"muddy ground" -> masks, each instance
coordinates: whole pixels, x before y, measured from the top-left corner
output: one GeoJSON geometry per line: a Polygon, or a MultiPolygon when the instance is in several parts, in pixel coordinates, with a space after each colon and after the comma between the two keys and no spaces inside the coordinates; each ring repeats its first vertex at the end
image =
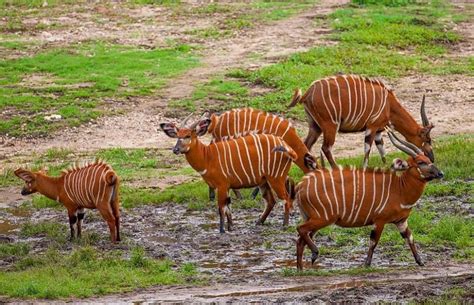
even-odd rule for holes
{"type": "MultiPolygon", "coordinates": [[[[233,231],[222,235],[218,231],[218,219],[215,207],[211,204],[203,210],[191,210],[184,205],[169,203],[158,206],[146,206],[124,210],[122,216],[122,243],[114,246],[109,243],[106,225],[96,211],[87,211],[84,227],[84,236],[89,236],[93,245],[101,251],[109,251],[115,249],[129,249],[136,246],[144,247],[149,257],[170,259],[179,265],[188,262],[194,263],[207,282],[205,287],[193,288],[167,287],[146,289],[138,292],[84,300],[96,302],[158,302],[162,301],[243,302],[311,302],[316,301],[341,302],[349,300],[356,302],[391,301],[421,301],[441,296],[453,289],[464,289],[464,298],[471,298],[474,294],[472,283],[474,268],[469,264],[457,263],[453,258],[454,250],[448,247],[442,249],[425,245],[418,248],[425,263],[425,267],[417,267],[407,247],[402,248],[381,242],[375,253],[373,264],[377,269],[374,273],[357,275],[304,277],[284,276],[285,272],[295,269],[295,249],[296,233],[294,225],[300,220],[296,212],[292,214],[289,228],[282,229],[283,205],[277,206],[263,226],[256,226],[255,222],[264,207],[241,208],[235,199],[234,217],[235,226],[233,231]]],[[[20,236],[20,227],[27,222],[52,222],[64,224],[64,237],[68,234],[66,211],[62,209],[25,209],[24,198],[11,198],[7,206],[0,209],[0,217],[8,220],[0,226],[0,239],[4,242],[27,242],[31,247],[33,253],[44,253],[53,241],[44,235],[28,238],[20,236]]],[[[307,252],[305,269],[335,271],[362,266],[368,245],[368,236],[357,237],[352,246],[339,246],[332,235],[316,235],[318,246],[326,249],[312,267],[307,252]]],[[[455,210],[474,218],[474,213],[465,199],[451,198],[425,198],[420,201],[420,207],[430,201],[436,203],[436,209],[448,213],[455,210]]],[[[60,246],[62,251],[69,252],[76,246],[73,242],[66,242],[60,246]]],[[[7,259],[0,261],[0,267],[8,268],[15,260],[7,259]]]]}
{"type": "MultiPolygon", "coordinates": [[[[472,264],[458,264],[452,259],[453,249],[445,248],[442,252],[423,246],[420,251],[426,267],[416,267],[408,249],[396,250],[390,245],[379,244],[372,265],[383,268],[383,272],[348,276],[282,277],[284,268],[295,268],[295,225],[299,216],[293,212],[290,229],[282,230],[282,205],[274,210],[264,226],[254,226],[255,222],[262,208],[234,209],[235,231],[222,235],[218,233],[215,207],[211,203],[206,210],[194,211],[173,202],[158,206],[145,206],[123,211],[123,228],[124,242],[117,246],[111,246],[107,238],[107,229],[97,212],[86,212],[85,233],[100,236],[94,245],[100,249],[110,250],[114,247],[129,248],[138,245],[143,246],[149,255],[156,258],[169,258],[177,263],[194,262],[209,281],[205,287],[158,287],[135,292],[85,300],[95,302],[181,302],[190,301],[213,302],[332,302],[421,301],[441,296],[452,288],[465,289],[467,303],[474,298],[473,283],[474,268],[472,264]]],[[[22,34],[25,40],[35,42],[37,46],[22,53],[0,54],[6,58],[23,56],[66,43],[99,39],[152,47],[166,45],[165,37],[180,41],[200,44],[203,65],[189,71],[151,97],[136,97],[120,116],[102,118],[90,124],[55,133],[46,138],[0,140],[0,166],[11,167],[11,161],[17,156],[43,152],[52,147],[66,147],[75,151],[87,151],[112,147],[170,147],[173,142],[161,134],[157,134],[158,123],[169,119],[164,108],[171,100],[189,97],[196,85],[236,67],[250,68],[254,69],[277,61],[283,56],[315,46],[334,43],[325,39],[330,30],[323,22],[315,26],[314,20],[348,1],[341,0],[323,0],[314,7],[292,17],[244,31],[237,36],[216,40],[196,41],[185,32],[192,28],[210,26],[212,22],[220,22],[219,15],[208,18],[199,18],[190,13],[185,19],[178,18],[167,10],[138,8],[123,10],[119,7],[106,7],[96,4],[90,12],[73,9],[58,18],[56,14],[35,17],[26,21],[32,24],[56,22],[60,25],[49,31],[27,31],[22,34]],[[250,54],[261,54],[257,59],[250,54]],[[97,22],[97,13],[103,18],[97,22]]],[[[433,131],[434,137],[441,135],[474,132],[474,78],[462,76],[439,76],[409,75],[392,84],[402,102],[413,114],[417,115],[421,96],[427,89],[427,110],[436,127],[433,131]]],[[[32,245],[32,251],[40,253],[46,250],[50,242],[47,237],[24,238],[19,235],[20,226],[29,221],[37,222],[48,221],[63,223],[66,234],[68,230],[66,212],[62,209],[20,209],[24,199],[19,194],[19,186],[0,189],[0,242],[27,242],[32,245]]],[[[369,236],[342,252],[332,251],[322,254],[314,268],[325,270],[353,268],[361,265],[365,257],[369,236]]],[[[336,157],[362,154],[363,134],[338,136],[335,148],[336,157]]],[[[458,31],[464,34],[465,40],[450,56],[472,52],[472,22],[460,25],[458,31]]],[[[447,212],[454,206],[473,216],[461,199],[453,197],[437,199],[447,212]]],[[[316,241],[323,247],[334,250],[339,249],[332,238],[319,236],[316,241]]],[[[295,122],[304,135],[306,128],[305,122],[295,122]]],[[[69,251],[75,246],[67,241],[62,250],[69,251]]],[[[0,267],[10,267],[13,261],[0,261],[0,267]]]]}

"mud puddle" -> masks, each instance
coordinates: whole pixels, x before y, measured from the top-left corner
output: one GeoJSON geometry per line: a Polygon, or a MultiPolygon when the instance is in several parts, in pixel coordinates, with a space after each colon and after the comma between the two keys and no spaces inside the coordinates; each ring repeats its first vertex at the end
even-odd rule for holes
{"type": "Polygon", "coordinates": [[[388,274],[375,274],[358,276],[308,277],[296,277],[280,278],[271,282],[248,284],[236,283],[232,286],[219,284],[206,287],[166,288],[150,289],[139,293],[90,299],[84,301],[143,304],[203,302],[208,303],[226,303],[241,302],[250,303],[273,302],[281,303],[310,302],[332,302],[351,301],[374,302],[382,300],[389,301],[407,300],[405,296],[410,295],[410,300],[422,300],[427,297],[442,295],[448,287],[454,287],[470,289],[468,283],[472,283],[474,271],[470,265],[454,265],[441,268],[423,268],[416,271],[401,271],[388,274]]]}

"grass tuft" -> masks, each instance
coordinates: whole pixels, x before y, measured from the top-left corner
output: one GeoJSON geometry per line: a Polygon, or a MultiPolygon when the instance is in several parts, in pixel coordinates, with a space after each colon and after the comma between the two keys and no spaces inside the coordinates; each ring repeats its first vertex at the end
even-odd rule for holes
{"type": "Polygon", "coordinates": [[[188,278],[197,275],[195,269],[185,264],[178,270],[173,270],[171,262],[166,260],[157,260],[146,258],[143,249],[135,248],[132,252],[130,260],[118,257],[113,253],[100,253],[92,247],[83,247],[75,250],[69,255],[62,254],[56,250],[50,250],[43,256],[28,256],[16,264],[16,271],[0,272],[0,294],[12,297],[56,299],[60,298],[77,297],[81,298],[112,293],[131,291],[137,288],[142,288],[157,285],[184,284],[186,279],[196,282],[196,278],[188,278]]]}

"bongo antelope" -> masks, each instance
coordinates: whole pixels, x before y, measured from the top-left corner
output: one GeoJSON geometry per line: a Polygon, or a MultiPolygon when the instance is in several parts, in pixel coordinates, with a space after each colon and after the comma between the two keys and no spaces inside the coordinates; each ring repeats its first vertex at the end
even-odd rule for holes
{"type": "Polygon", "coordinates": [[[119,186],[119,180],[117,175],[109,165],[101,161],[96,161],[90,164],[87,164],[81,167],[75,166],[68,170],[63,171],[59,177],[50,177],[43,171],[34,172],[20,168],[15,171],[15,175],[25,181],[25,185],[21,192],[22,195],[27,195],[38,192],[53,200],[64,205],[68,212],[71,236],[71,241],[75,236],[75,226],[77,223],[77,237],[81,238],[82,224],[85,214],[85,209],[93,209],[97,208],[109,227],[112,242],[120,241],[120,233],[119,186]]]}
{"type": "Polygon", "coordinates": [[[389,223],[395,224],[403,237],[409,245],[416,261],[419,265],[423,264],[417,252],[411,232],[408,227],[407,220],[413,207],[422,194],[427,182],[439,178],[443,178],[443,174],[418,147],[410,143],[399,139],[393,132],[389,131],[388,134],[393,144],[401,150],[410,155],[406,163],[395,160],[393,170],[404,170],[399,177],[395,172],[375,169],[336,168],[327,170],[316,170],[306,175],[296,188],[296,198],[304,223],[297,227],[299,235],[297,243],[297,266],[300,271],[303,267],[303,254],[304,248],[307,244],[312,252],[312,263],[318,256],[318,250],[312,238],[316,231],[333,224],[343,227],[358,227],[371,225],[375,226],[370,235],[370,243],[365,265],[370,266],[373,252],[380,238],[385,225],[389,223]]]}
{"type": "Polygon", "coordinates": [[[425,96],[423,96],[421,107],[422,126],[421,127],[400,103],[392,90],[382,82],[378,80],[355,75],[340,75],[314,81],[303,96],[300,89],[296,90],[289,108],[302,103],[308,118],[309,126],[309,132],[304,142],[310,151],[322,132],[323,138],[322,150],[332,167],[337,167],[331,151],[334,144],[337,132],[348,133],[365,131],[364,161],[362,166],[367,167],[371,147],[374,140],[383,161],[385,164],[385,151],[383,146],[382,131],[390,122],[407,140],[423,150],[433,163],[434,155],[432,150],[430,132],[433,127],[428,120],[425,109],[425,96]]]}
{"type": "MultiPolygon", "coordinates": [[[[314,160],[304,143],[299,137],[296,130],[288,120],[273,114],[251,108],[241,108],[227,111],[219,115],[213,114],[208,118],[211,120],[208,131],[212,136],[214,142],[218,142],[224,139],[246,135],[251,133],[258,134],[271,134],[280,137],[296,152],[298,156],[294,163],[305,173],[315,168],[308,168],[307,164],[316,164],[318,163],[309,161],[314,160]]],[[[211,201],[215,198],[214,190],[210,187],[209,192],[211,201]]],[[[253,194],[254,199],[258,192],[258,187],[253,194]]]]}
{"type": "Polygon", "coordinates": [[[224,218],[227,217],[227,228],[230,232],[232,225],[232,217],[230,207],[230,198],[228,194],[229,189],[236,189],[260,186],[267,204],[265,210],[256,224],[263,224],[275,203],[271,188],[277,194],[278,198],[285,201],[284,226],[289,223],[289,213],[292,206],[292,201],[286,189],[287,177],[292,161],[297,159],[297,154],[280,138],[272,135],[262,134],[251,134],[240,138],[217,142],[205,145],[197,138],[206,134],[211,123],[210,119],[200,120],[186,128],[187,117],[179,128],[174,123],[161,123],[160,127],[170,138],[177,138],[177,142],[173,149],[174,154],[184,154],[188,162],[203,178],[210,188],[217,189],[218,197],[218,213],[220,217],[220,232],[224,234],[224,218]]]}

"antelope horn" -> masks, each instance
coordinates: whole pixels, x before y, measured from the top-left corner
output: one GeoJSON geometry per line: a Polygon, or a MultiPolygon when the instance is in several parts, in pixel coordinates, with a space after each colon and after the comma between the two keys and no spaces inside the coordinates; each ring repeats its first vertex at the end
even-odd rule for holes
{"type": "Polygon", "coordinates": [[[430,124],[426,114],[425,105],[425,95],[423,95],[421,106],[420,113],[421,113],[422,123],[424,127],[428,126],[430,124]]]}
{"type": "Polygon", "coordinates": [[[403,145],[409,148],[415,152],[417,154],[423,153],[422,152],[422,150],[415,145],[407,141],[400,139],[392,130],[388,131],[391,132],[396,140],[399,142],[403,145]]]}
{"type": "Polygon", "coordinates": [[[193,114],[194,113],[192,113],[188,115],[182,122],[180,126],[181,128],[185,127],[187,122],[191,117],[193,114]]]}
{"type": "Polygon", "coordinates": [[[394,146],[413,157],[414,157],[417,155],[414,151],[398,142],[395,137],[393,132],[389,131],[388,130],[388,134],[390,139],[394,146]]]}
{"type": "Polygon", "coordinates": [[[194,129],[200,121],[206,118],[209,118],[210,113],[209,111],[205,111],[198,120],[189,127],[190,129],[194,129]]]}

